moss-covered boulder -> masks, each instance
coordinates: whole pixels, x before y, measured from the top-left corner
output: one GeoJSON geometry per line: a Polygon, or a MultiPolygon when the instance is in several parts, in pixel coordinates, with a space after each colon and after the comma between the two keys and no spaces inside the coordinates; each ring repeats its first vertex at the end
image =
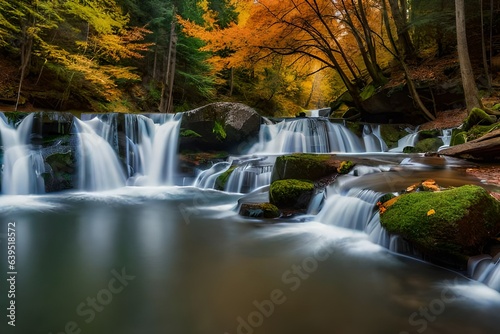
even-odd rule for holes
{"type": "Polygon", "coordinates": [[[270,202],[280,208],[286,208],[299,210],[308,208],[307,207],[313,194],[314,186],[313,182],[307,180],[288,179],[284,180],[279,180],[272,182],[269,191],[270,202]]]}
{"type": "Polygon", "coordinates": [[[467,131],[467,130],[471,129],[474,125],[488,125],[492,124],[496,122],[496,117],[494,116],[488,115],[486,112],[479,108],[473,108],[466,119],[465,120],[463,124],[463,129],[467,131]]]}
{"type": "Polygon", "coordinates": [[[380,130],[381,136],[384,141],[387,145],[389,149],[393,148],[398,146],[398,140],[409,134],[400,126],[399,126],[388,124],[383,124],[380,126],[380,130]]]}
{"type": "Polygon", "coordinates": [[[342,161],[339,166],[338,168],[337,166],[337,172],[340,174],[346,174],[353,168],[355,164],[351,161],[342,161]]]}
{"type": "Polygon", "coordinates": [[[281,213],[278,208],[274,205],[270,203],[243,203],[240,208],[239,213],[241,216],[259,218],[275,218],[279,217],[281,213]]]}
{"type": "Polygon", "coordinates": [[[297,154],[286,155],[277,157],[273,170],[271,178],[271,183],[277,180],[290,179],[301,179],[318,180],[326,176],[337,173],[337,169],[340,165],[341,161],[334,159],[331,155],[319,154],[295,153],[297,154]]]}
{"type": "Polygon", "coordinates": [[[401,235],[428,257],[436,262],[459,268],[464,266],[468,256],[479,254],[483,252],[490,239],[495,237],[500,231],[500,203],[496,200],[484,189],[478,186],[466,185],[456,188],[435,192],[416,192],[402,195],[392,199],[383,204],[384,210],[380,210],[381,224],[391,233],[401,235]]]}

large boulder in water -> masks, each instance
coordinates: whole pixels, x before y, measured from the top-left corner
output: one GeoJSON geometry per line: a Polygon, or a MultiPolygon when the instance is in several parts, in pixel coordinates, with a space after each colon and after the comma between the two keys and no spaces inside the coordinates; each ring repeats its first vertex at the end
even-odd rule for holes
{"type": "Polygon", "coordinates": [[[407,240],[427,258],[436,262],[458,268],[464,268],[468,256],[480,254],[484,251],[491,239],[496,237],[500,230],[500,202],[496,200],[484,189],[478,186],[466,185],[460,187],[442,191],[431,192],[427,191],[408,193],[394,198],[383,204],[384,209],[380,215],[382,226],[391,233],[400,235],[407,240]]]}
{"type": "Polygon", "coordinates": [[[270,186],[269,193],[270,203],[280,208],[299,210],[303,210],[307,208],[314,191],[314,185],[311,181],[305,180],[288,179],[284,180],[278,180],[273,182],[270,186]]]}
{"type": "Polygon", "coordinates": [[[215,151],[226,150],[232,153],[241,153],[254,142],[257,138],[261,122],[261,116],[252,108],[246,105],[240,103],[222,102],[217,102],[184,113],[181,124],[181,131],[180,146],[181,150],[213,150],[215,151]],[[189,134],[184,137],[183,134],[189,134]]]}
{"type": "Polygon", "coordinates": [[[342,163],[342,161],[335,159],[333,155],[322,154],[294,153],[296,154],[285,155],[277,157],[273,170],[271,178],[271,182],[284,179],[306,179],[315,181],[327,176],[340,172],[339,168],[342,163]]]}

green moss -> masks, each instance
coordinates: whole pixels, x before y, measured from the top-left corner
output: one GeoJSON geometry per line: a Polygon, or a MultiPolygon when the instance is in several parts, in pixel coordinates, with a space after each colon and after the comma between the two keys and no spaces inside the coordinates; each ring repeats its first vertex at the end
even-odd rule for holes
{"type": "Polygon", "coordinates": [[[470,255],[479,254],[488,240],[500,231],[500,203],[490,196],[488,192],[479,186],[468,185],[439,192],[418,192],[401,195],[381,216],[381,223],[389,232],[401,235],[426,254],[449,256],[470,255]]]}
{"type": "Polygon", "coordinates": [[[341,174],[346,174],[351,170],[354,165],[355,164],[351,161],[342,161],[340,165],[337,169],[338,173],[341,174]]]}
{"type": "Polygon", "coordinates": [[[310,198],[314,189],[314,185],[311,181],[305,180],[288,179],[284,180],[279,180],[275,181],[271,184],[269,192],[270,202],[280,208],[290,208],[303,209],[307,207],[308,201],[310,198]]]}
{"type": "Polygon", "coordinates": [[[236,168],[236,166],[231,166],[229,169],[217,177],[216,181],[215,182],[215,189],[220,190],[224,190],[228,180],[233,172],[236,168]]]}
{"type": "Polygon", "coordinates": [[[280,212],[278,208],[274,205],[270,203],[242,203],[239,213],[240,215],[248,217],[261,218],[276,218],[280,216],[280,212]]]}
{"type": "Polygon", "coordinates": [[[379,202],[384,203],[395,197],[397,197],[392,193],[388,193],[380,197],[379,202]]]}
{"type": "Polygon", "coordinates": [[[415,147],[411,146],[407,146],[403,148],[403,153],[409,153],[407,154],[414,153],[418,153],[418,151],[415,147]]]}
{"type": "Polygon", "coordinates": [[[463,127],[463,129],[467,131],[467,130],[471,129],[474,125],[488,125],[494,123],[495,121],[486,112],[481,109],[477,108],[473,108],[464,122],[463,127]]]}
{"type": "Polygon", "coordinates": [[[476,125],[471,128],[467,133],[467,141],[470,141],[479,138],[488,133],[492,131],[500,128],[500,123],[494,123],[496,124],[486,125],[476,125]]]}
{"type": "Polygon", "coordinates": [[[273,170],[271,178],[271,182],[283,179],[302,179],[306,178],[312,180],[316,180],[331,174],[337,173],[336,169],[338,166],[339,162],[332,159],[331,155],[327,155],[300,153],[299,153],[277,157],[273,170]]]}
{"type": "Polygon", "coordinates": [[[415,151],[420,153],[431,152],[436,152],[440,146],[444,144],[441,138],[427,138],[417,142],[415,146],[415,151]]]}
{"type": "Polygon", "coordinates": [[[182,129],[180,132],[180,137],[201,138],[199,137],[203,137],[201,135],[194,131],[189,129],[182,129]]]}
{"type": "Polygon", "coordinates": [[[497,111],[500,110],[500,103],[496,104],[490,109],[497,111]]]}
{"type": "Polygon", "coordinates": [[[450,142],[450,146],[452,146],[462,144],[466,142],[467,140],[467,132],[459,129],[454,129],[452,132],[451,140],[450,142]]]}

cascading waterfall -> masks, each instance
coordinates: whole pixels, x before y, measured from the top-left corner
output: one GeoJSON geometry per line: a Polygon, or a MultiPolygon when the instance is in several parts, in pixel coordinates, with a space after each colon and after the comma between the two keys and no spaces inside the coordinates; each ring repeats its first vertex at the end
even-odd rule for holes
{"type": "Polygon", "coordinates": [[[440,138],[442,139],[443,143],[443,145],[438,148],[438,151],[449,147],[451,143],[451,139],[453,128],[448,128],[450,129],[442,129],[440,138]]]}
{"type": "Polygon", "coordinates": [[[198,175],[193,184],[196,187],[204,189],[215,189],[215,183],[217,179],[220,175],[228,170],[231,166],[231,162],[220,162],[215,164],[210,168],[203,171],[198,175]]]}
{"type": "Polygon", "coordinates": [[[128,184],[133,185],[146,185],[150,186],[169,185],[173,185],[177,162],[177,151],[180,123],[183,114],[174,114],[147,115],[125,115],[127,146],[126,158],[127,162],[129,179],[128,184]]]}
{"type": "Polygon", "coordinates": [[[45,171],[43,158],[40,149],[34,149],[30,142],[32,131],[34,114],[30,114],[23,119],[17,127],[11,127],[3,114],[0,118],[0,128],[3,150],[2,193],[12,195],[40,194],[45,192],[44,178],[40,175],[45,171]]]}
{"type": "Polygon", "coordinates": [[[373,125],[365,124],[363,127],[363,136],[362,136],[366,152],[382,152],[387,151],[387,146],[382,138],[380,130],[380,125],[373,125]]]}
{"type": "Polygon", "coordinates": [[[111,146],[110,141],[113,137],[112,126],[114,119],[111,115],[104,120],[97,117],[84,121],[74,118],[74,127],[79,141],[78,150],[78,187],[83,190],[90,191],[97,191],[113,189],[121,187],[125,185],[125,175],[116,153],[111,146]]]}
{"type": "Polygon", "coordinates": [[[253,164],[251,161],[235,168],[231,174],[227,182],[224,190],[229,192],[240,193],[248,193],[260,187],[265,186],[270,184],[273,165],[265,165],[253,164]]]}
{"type": "Polygon", "coordinates": [[[392,152],[403,152],[404,148],[408,146],[415,146],[415,145],[418,140],[419,133],[418,132],[418,127],[414,130],[407,128],[405,129],[409,134],[398,140],[398,146],[389,150],[392,152]]]}
{"type": "Polygon", "coordinates": [[[282,121],[276,124],[262,124],[259,135],[259,142],[253,146],[249,153],[273,154],[303,152],[308,153],[351,152],[363,152],[364,150],[361,140],[343,125],[329,122],[328,119],[320,118],[306,118],[289,121],[282,121]]]}
{"type": "Polygon", "coordinates": [[[328,196],[321,210],[315,219],[322,223],[364,232],[367,234],[370,241],[397,253],[418,256],[418,255],[407,242],[397,235],[391,235],[381,226],[379,215],[376,204],[383,194],[372,190],[352,187],[350,181],[355,180],[355,176],[347,175],[338,179],[336,183],[328,188],[328,196]]]}
{"type": "Polygon", "coordinates": [[[492,288],[500,292],[500,252],[494,257],[487,255],[481,255],[473,257],[469,259],[468,268],[468,275],[472,278],[479,281],[492,288]]]}

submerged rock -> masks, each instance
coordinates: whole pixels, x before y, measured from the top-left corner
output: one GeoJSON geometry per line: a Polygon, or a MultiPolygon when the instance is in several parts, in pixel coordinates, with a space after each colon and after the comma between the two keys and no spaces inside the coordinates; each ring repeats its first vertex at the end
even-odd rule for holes
{"type": "Polygon", "coordinates": [[[435,262],[449,265],[461,269],[465,264],[468,256],[482,254],[489,241],[500,232],[500,203],[496,200],[484,189],[478,186],[467,185],[447,190],[432,192],[426,191],[404,194],[394,198],[383,204],[384,210],[380,210],[381,224],[391,233],[401,235],[426,256],[435,262]]]}
{"type": "Polygon", "coordinates": [[[243,203],[240,208],[239,213],[241,216],[257,218],[276,218],[280,216],[280,212],[278,208],[274,205],[270,203],[243,203]]]}

